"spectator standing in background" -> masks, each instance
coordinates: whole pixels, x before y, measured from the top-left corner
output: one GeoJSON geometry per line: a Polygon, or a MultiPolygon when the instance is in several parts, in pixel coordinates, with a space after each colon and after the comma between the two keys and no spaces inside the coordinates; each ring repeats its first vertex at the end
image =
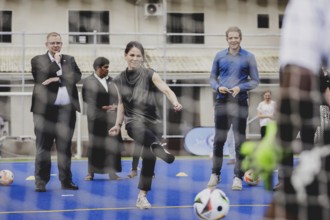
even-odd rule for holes
{"type": "Polygon", "coordinates": [[[35,128],[36,142],[35,177],[36,192],[46,192],[46,185],[50,179],[51,163],[51,149],[55,141],[57,152],[57,162],[62,189],[74,190],[78,190],[78,186],[72,182],[71,163],[72,152],[71,151],[71,146],[76,120],[76,111],[80,112],[80,106],[78,96],[78,90],[76,84],[81,80],[81,72],[73,56],[62,54],[61,51],[63,43],[60,34],[52,32],[47,35],[45,46],[48,51],[44,54],[35,56],[31,59],[32,73],[34,84],[32,99],[31,112],[33,112],[33,120],[35,128]]]}
{"type": "Polygon", "coordinates": [[[242,190],[242,180],[244,173],[241,168],[241,164],[243,157],[240,153],[241,144],[246,141],[246,130],[248,114],[248,92],[258,86],[259,82],[259,75],[255,56],[250,52],[242,48],[241,49],[242,33],[238,27],[229,27],[226,32],[226,39],[228,44],[228,48],[217,53],[214,60],[210,76],[210,82],[211,86],[216,93],[216,98],[214,110],[215,114],[215,131],[213,155],[213,162],[211,175],[207,187],[214,188],[220,182],[220,178],[223,159],[223,149],[231,124],[233,128],[235,143],[236,161],[234,169],[234,177],[232,187],[233,190],[242,190]]]}
{"type": "Polygon", "coordinates": [[[266,90],[263,94],[263,96],[264,100],[258,104],[257,109],[257,114],[259,119],[260,125],[260,131],[261,137],[262,139],[265,135],[266,131],[266,127],[267,123],[275,119],[276,103],[271,98],[271,92],[268,90],[266,90]]]}
{"type": "Polygon", "coordinates": [[[94,180],[94,173],[108,174],[110,180],[116,180],[120,178],[115,172],[121,172],[122,168],[121,163],[121,149],[123,142],[120,132],[115,138],[108,135],[108,130],[115,125],[118,102],[118,87],[113,83],[112,78],[108,75],[110,62],[106,57],[98,57],[94,60],[93,67],[95,72],[83,80],[82,95],[84,101],[87,105],[87,115],[89,136],[88,157],[88,173],[84,180],[94,180]]]}

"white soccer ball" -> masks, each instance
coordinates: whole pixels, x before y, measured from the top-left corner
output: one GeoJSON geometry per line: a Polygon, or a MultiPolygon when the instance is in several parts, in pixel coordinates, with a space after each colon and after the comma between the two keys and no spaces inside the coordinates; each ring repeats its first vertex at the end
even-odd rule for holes
{"type": "Polygon", "coordinates": [[[14,174],[9,170],[1,170],[0,173],[0,184],[5,186],[8,185],[12,184],[14,180],[14,174]]]}
{"type": "Polygon", "coordinates": [[[245,173],[243,178],[246,183],[251,186],[255,186],[259,184],[260,180],[260,177],[253,172],[253,170],[249,169],[251,170],[247,170],[245,173]]]}
{"type": "Polygon", "coordinates": [[[230,203],[228,198],[224,192],[222,190],[218,189],[214,189],[206,188],[197,194],[195,198],[193,208],[194,206],[194,211],[198,217],[199,219],[206,220],[211,220],[222,219],[228,214],[229,210],[230,203]]]}

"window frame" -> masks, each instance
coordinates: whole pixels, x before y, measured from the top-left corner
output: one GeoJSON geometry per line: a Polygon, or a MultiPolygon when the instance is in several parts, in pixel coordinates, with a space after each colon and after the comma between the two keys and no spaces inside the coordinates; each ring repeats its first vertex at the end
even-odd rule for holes
{"type": "Polygon", "coordinates": [[[269,14],[257,14],[257,28],[260,29],[269,29],[270,27],[270,18],[269,14]]]}
{"type": "MultiPolygon", "coordinates": [[[[0,32],[12,32],[12,22],[13,12],[9,10],[0,10],[0,32]],[[8,15],[8,19],[7,17],[8,15]],[[8,22],[9,20],[9,24],[8,22]]],[[[0,43],[12,43],[12,35],[10,34],[1,34],[0,37],[0,43]]]]}
{"type": "Polygon", "coordinates": [[[69,10],[68,12],[69,44],[95,44],[93,43],[100,44],[110,44],[110,35],[102,35],[96,34],[96,41],[95,43],[94,35],[88,34],[83,33],[91,33],[95,31],[98,32],[105,32],[109,33],[110,27],[110,11],[106,10],[69,10]],[[78,35],[69,34],[73,32],[77,32],[82,33],[78,35]]]}
{"type": "Polygon", "coordinates": [[[185,34],[191,33],[196,34],[205,34],[205,13],[202,12],[190,13],[189,13],[167,12],[167,21],[166,30],[168,34],[178,33],[178,35],[169,35],[166,40],[167,44],[205,44],[205,36],[203,35],[194,35],[190,36],[186,35],[179,35],[180,33],[185,34]],[[183,22],[183,20],[187,20],[187,19],[192,21],[191,25],[195,22],[201,22],[200,25],[192,25],[190,28],[187,24],[187,22],[183,22]],[[174,24],[178,26],[174,26],[170,24],[174,24]],[[184,28],[188,28],[188,30],[184,30],[184,28]],[[202,31],[198,31],[199,28],[202,31]],[[195,30],[192,29],[195,28],[195,30]]]}

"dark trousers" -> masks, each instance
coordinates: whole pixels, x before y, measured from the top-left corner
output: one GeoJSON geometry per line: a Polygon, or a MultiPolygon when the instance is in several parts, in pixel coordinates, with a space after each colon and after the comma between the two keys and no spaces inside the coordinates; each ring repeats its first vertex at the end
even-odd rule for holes
{"type": "Polygon", "coordinates": [[[139,183],[138,187],[140,190],[149,191],[151,190],[152,180],[154,173],[155,168],[156,158],[152,152],[150,146],[154,143],[160,143],[160,131],[159,124],[152,124],[150,123],[146,124],[139,122],[131,122],[126,125],[126,129],[129,136],[134,139],[137,143],[137,145],[143,146],[142,152],[141,156],[143,160],[142,162],[142,166],[139,183]]]}
{"type": "Polygon", "coordinates": [[[50,179],[51,163],[51,149],[55,141],[57,152],[57,161],[59,173],[59,180],[62,182],[72,182],[71,163],[71,145],[76,119],[76,114],[69,104],[68,106],[59,107],[55,106],[49,110],[44,114],[33,114],[33,119],[35,127],[36,143],[35,173],[35,183],[42,182],[46,184],[50,179]]]}
{"type": "Polygon", "coordinates": [[[248,105],[247,100],[241,101],[231,100],[233,101],[220,102],[222,101],[217,101],[214,108],[215,112],[215,132],[213,154],[213,162],[212,173],[219,174],[221,173],[221,171],[223,160],[223,149],[225,142],[227,138],[227,134],[232,123],[233,129],[235,142],[236,162],[234,170],[234,175],[237,177],[242,178],[244,174],[241,168],[241,163],[244,158],[240,151],[241,145],[246,139],[246,131],[248,112],[248,105]]]}
{"type": "Polygon", "coordinates": [[[266,132],[266,126],[261,126],[260,129],[261,139],[265,136],[266,132]]]}

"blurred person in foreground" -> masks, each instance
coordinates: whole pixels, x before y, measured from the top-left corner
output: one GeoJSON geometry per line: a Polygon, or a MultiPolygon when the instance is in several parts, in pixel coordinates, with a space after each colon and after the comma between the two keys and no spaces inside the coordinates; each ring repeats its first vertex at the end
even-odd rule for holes
{"type": "Polygon", "coordinates": [[[228,44],[228,48],[217,53],[214,59],[210,77],[210,83],[213,90],[217,93],[214,110],[215,114],[214,119],[215,125],[215,129],[212,172],[207,187],[211,188],[215,188],[217,184],[221,181],[221,171],[223,160],[223,149],[227,138],[227,134],[231,126],[233,130],[235,142],[236,163],[234,169],[234,175],[232,187],[233,190],[242,190],[242,180],[244,173],[241,167],[243,157],[240,153],[241,144],[246,140],[246,130],[248,114],[248,92],[258,86],[259,82],[259,75],[255,56],[250,52],[241,47],[242,33],[238,27],[229,27],[226,31],[226,39],[228,44]]]}
{"type": "Polygon", "coordinates": [[[123,142],[121,133],[114,137],[108,136],[108,130],[115,125],[118,101],[118,88],[113,82],[112,77],[108,75],[110,62],[106,57],[97,57],[93,64],[94,72],[83,80],[82,93],[82,97],[87,106],[87,116],[89,136],[88,157],[88,173],[84,180],[94,180],[94,173],[108,174],[110,180],[118,180],[119,176],[115,172],[121,172],[122,168],[121,163],[121,149],[123,142]]]}
{"type": "Polygon", "coordinates": [[[158,90],[162,92],[172,104],[174,112],[181,111],[183,107],[179,102],[175,94],[153,69],[143,67],[144,55],[144,49],[141,43],[136,41],[131,41],[126,46],[124,54],[127,63],[127,67],[115,80],[119,90],[119,102],[117,112],[116,125],[109,130],[109,135],[113,136],[118,135],[125,118],[125,127],[129,136],[139,145],[143,147],[141,157],[143,158],[138,188],[140,189],[136,205],[140,209],[148,209],[152,207],[147,198],[147,193],[151,190],[152,180],[154,173],[157,156],[169,164],[174,162],[175,158],[172,154],[167,151],[161,143],[161,125],[160,117],[157,111],[157,105],[156,94],[158,90]]]}
{"type": "Polygon", "coordinates": [[[35,128],[36,142],[35,175],[35,192],[46,192],[46,184],[50,181],[51,163],[51,149],[55,141],[57,152],[57,163],[61,185],[62,189],[74,190],[78,190],[78,186],[72,182],[71,161],[72,154],[71,150],[71,146],[76,120],[76,111],[80,112],[80,106],[78,96],[77,84],[81,78],[81,72],[75,61],[74,56],[66,55],[61,53],[62,45],[62,38],[57,32],[52,32],[47,35],[45,45],[48,51],[44,54],[35,56],[31,59],[32,73],[34,81],[34,86],[33,90],[31,112],[33,112],[33,120],[35,128]]]}
{"type": "MultiPolygon", "coordinates": [[[[273,202],[265,215],[265,219],[298,220],[325,220],[330,219],[330,145],[323,145],[309,149],[302,149],[297,167],[293,168],[293,161],[290,156],[295,152],[293,148],[293,141],[296,137],[297,132],[306,126],[311,132],[319,123],[319,111],[322,98],[319,89],[319,70],[322,64],[326,63],[326,67],[329,68],[330,60],[330,15],[329,11],[330,5],[330,0],[291,0],[286,8],[282,32],[280,54],[281,74],[282,80],[278,105],[278,126],[279,144],[282,154],[280,164],[283,186],[274,195],[273,202]]],[[[325,96],[330,95],[325,90],[325,96]]],[[[327,130],[325,135],[329,135],[327,130]]]]}

